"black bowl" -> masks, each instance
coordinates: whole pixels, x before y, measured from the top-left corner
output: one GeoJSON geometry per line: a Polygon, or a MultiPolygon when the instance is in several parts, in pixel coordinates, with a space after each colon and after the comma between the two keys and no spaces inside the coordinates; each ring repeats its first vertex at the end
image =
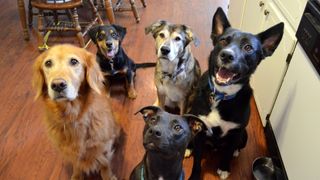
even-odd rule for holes
{"type": "Polygon", "coordinates": [[[252,171],[254,176],[256,180],[280,180],[284,179],[282,177],[281,169],[275,166],[272,160],[272,158],[268,157],[259,157],[254,160],[252,167],[252,171]]]}

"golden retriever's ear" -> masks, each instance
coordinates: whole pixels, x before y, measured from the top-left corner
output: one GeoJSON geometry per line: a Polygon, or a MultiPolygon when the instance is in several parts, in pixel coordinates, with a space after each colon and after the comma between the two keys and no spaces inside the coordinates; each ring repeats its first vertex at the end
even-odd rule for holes
{"type": "Polygon", "coordinates": [[[32,83],[33,87],[36,91],[36,95],[34,99],[35,100],[36,100],[42,95],[45,84],[43,75],[42,68],[41,68],[43,60],[46,54],[45,52],[38,56],[34,63],[33,68],[33,76],[32,83]]]}
{"type": "Polygon", "coordinates": [[[102,90],[103,86],[104,77],[103,76],[99,66],[97,62],[96,61],[96,56],[89,52],[86,52],[86,66],[87,64],[86,71],[86,79],[90,87],[98,93],[100,94],[102,90]]]}

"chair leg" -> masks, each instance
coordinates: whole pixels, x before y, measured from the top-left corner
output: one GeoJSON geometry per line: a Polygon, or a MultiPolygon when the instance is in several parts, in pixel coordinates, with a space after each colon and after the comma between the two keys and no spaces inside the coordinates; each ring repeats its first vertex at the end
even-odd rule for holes
{"type": "Polygon", "coordinates": [[[141,4],[142,3],[144,8],[147,7],[146,0],[141,0],[141,4]]]}
{"type": "Polygon", "coordinates": [[[82,32],[81,33],[81,29],[78,18],[77,8],[74,8],[72,12],[72,16],[74,25],[75,25],[75,29],[77,32],[77,37],[79,41],[81,47],[85,47],[85,45],[82,32]]]}
{"type": "Polygon", "coordinates": [[[31,0],[29,0],[28,9],[28,24],[31,29],[33,22],[33,9],[31,4],[31,0]]]}
{"type": "Polygon", "coordinates": [[[131,8],[136,19],[136,22],[139,23],[140,22],[140,18],[136,7],[135,2],[134,0],[130,0],[131,8]]]}
{"type": "Polygon", "coordinates": [[[97,9],[92,0],[88,0],[89,3],[92,9],[94,17],[97,18],[99,24],[103,24],[103,22],[99,13],[97,9]]]}
{"type": "Polygon", "coordinates": [[[38,17],[38,30],[37,34],[38,42],[38,47],[40,50],[43,46],[44,42],[44,17],[43,10],[40,10],[39,8],[38,17]]]}

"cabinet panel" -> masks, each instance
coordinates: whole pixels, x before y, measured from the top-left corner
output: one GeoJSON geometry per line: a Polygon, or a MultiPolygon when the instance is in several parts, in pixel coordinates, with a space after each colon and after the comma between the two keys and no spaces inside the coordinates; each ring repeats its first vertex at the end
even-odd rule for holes
{"type": "Polygon", "coordinates": [[[264,9],[266,5],[266,0],[247,0],[246,2],[245,11],[244,11],[242,23],[241,30],[248,32],[254,33],[258,33],[260,31],[263,19],[264,18],[263,13],[264,9]]]}
{"type": "Polygon", "coordinates": [[[241,29],[242,22],[243,16],[245,9],[246,1],[248,0],[230,0],[228,14],[228,18],[233,28],[241,29]]]}
{"type": "Polygon", "coordinates": [[[284,15],[284,17],[286,17],[288,21],[292,26],[294,30],[297,30],[300,20],[302,16],[303,11],[307,2],[307,0],[275,0],[273,1],[277,4],[284,15]]]}
{"type": "Polygon", "coordinates": [[[294,180],[313,180],[320,179],[319,167],[320,153],[320,144],[318,139],[320,136],[320,130],[319,132],[320,123],[319,119],[320,115],[319,107],[320,95],[320,77],[305,53],[300,45],[298,44],[287,72],[273,110],[270,117],[270,121],[272,126],[286,171],[289,179],[294,180]]]}
{"type": "Polygon", "coordinates": [[[262,29],[261,31],[265,30],[276,24],[280,22],[284,22],[285,24],[284,34],[282,40],[273,55],[263,60],[257,69],[252,78],[251,84],[252,84],[254,91],[254,95],[263,125],[266,123],[265,119],[268,113],[270,113],[277,95],[285,73],[287,68],[287,64],[286,61],[287,55],[293,51],[296,41],[293,30],[292,29],[285,20],[277,8],[274,4],[270,2],[266,8],[266,11],[268,11],[268,15],[264,15],[263,20],[262,29]]]}

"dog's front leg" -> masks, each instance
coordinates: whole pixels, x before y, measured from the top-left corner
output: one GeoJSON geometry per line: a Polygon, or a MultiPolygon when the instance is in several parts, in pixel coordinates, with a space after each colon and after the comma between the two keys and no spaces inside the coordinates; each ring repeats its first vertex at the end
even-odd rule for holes
{"type": "Polygon", "coordinates": [[[194,156],[194,161],[191,176],[190,175],[189,180],[200,180],[201,174],[201,162],[204,145],[203,141],[204,141],[203,137],[206,135],[204,133],[200,133],[195,137],[194,142],[194,148],[193,152],[194,156]]]}
{"type": "Polygon", "coordinates": [[[83,172],[82,172],[80,168],[79,168],[75,165],[73,165],[73,173],[71,177],[71,180],[83,180],[84,178],[83,172]]]}
{"type": "Polygon", "coordinates": [[[135,72],[128,70],[126,76],[126,86],[128,93],[128,97],[132,99],[135,99],[137,96],[137,94],[134,87],[134,78],[135,72]]]}
{"type": "Polygon", "coordinates": [[[185,114],[186,110],[186,100],[181,100],[179,103],[180,115],[181,115],[185,114]]]}
{"type": "Polygon", "coordinates": [[[158,97],[157,101],[157,105],[155,106],[158,106],[163,109],[165,108],[165,104],[166,96],[165,94],[161,93],[157,90],[157,99],[158,97]]]}

